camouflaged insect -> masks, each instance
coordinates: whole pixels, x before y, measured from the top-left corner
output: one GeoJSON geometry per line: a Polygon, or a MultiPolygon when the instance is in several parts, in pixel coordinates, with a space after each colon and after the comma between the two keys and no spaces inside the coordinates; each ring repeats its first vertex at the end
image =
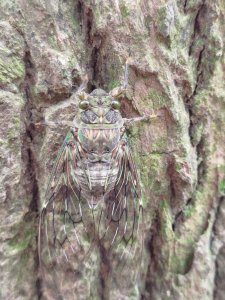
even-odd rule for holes
{"type": "MultiPolygon", "coordinates": [[[[108,93],[101,89],[96,89],[89,94],[79,91],[77,95],[79,99],[79,110],[65,138],[56,160],[46,192],[46,200],[41,212],[39,232],[39,259],[45,263],[63,256],[67,261],[71,261],[81,249],[86,253],[92,248],[85,249],[87,243],[82,242],[88,240],[90,245],[94,243],[103,243],[108,249],[121,244],[130,246],[138,235],[139,219],[142,210],[139,180],[134,162],[132,158],[124,126],[131,120],[123,119],[119,110],[120,104],[117,99],[118,95],[122,93],[126,87],[124,86],[108,93]]],[[[138,121],[144,118],[140,117],[138,121]]]]}

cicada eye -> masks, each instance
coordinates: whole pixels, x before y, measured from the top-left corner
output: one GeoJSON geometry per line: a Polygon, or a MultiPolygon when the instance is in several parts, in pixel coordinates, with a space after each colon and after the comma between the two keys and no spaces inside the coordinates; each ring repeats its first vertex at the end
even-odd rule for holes
{"type": "Polygon", "coordinates": [[[79,104],[79,108],[83,110],[87,110],[89,106],[89,102],[87,101],[81,101],[79,104]]]}
{"type": "Polygon", "coordinates": [[[120,107],[120,103],[119,102],[114,100],[111,105],[113,109],[114,109],[118,110],[120,107]]]}

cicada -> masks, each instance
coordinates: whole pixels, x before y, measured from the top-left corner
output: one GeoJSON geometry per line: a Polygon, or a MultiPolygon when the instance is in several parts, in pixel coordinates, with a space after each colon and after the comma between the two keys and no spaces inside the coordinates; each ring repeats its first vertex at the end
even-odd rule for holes
{"type": "MultiPolygon", "coordinates": [[[[95,89],[89,95],[83,91],[76,92],[79,100],[78,111],[58,153],[47,188],[44,204],[41,211],[39,233],[39,259],[46,264],[49,261],[58,260],[74,262],[81,260],[79,253],[85,253],[84,257],[92,249],[92,245],[102,245],[109,250],[123,243],[125,248],[132,245],[138,234],[140,216],[143,212],[141,200],[141,191],[138,173],[131,153],[126,132],[126,125],[132,121],[123,118],[120,112],[120,104],[118,97],[127,87],[123,86],[108,93],[101,89],[95,89]]],[[[145,119],[145,117],[136,117],[133,121],[145,119]]]]}

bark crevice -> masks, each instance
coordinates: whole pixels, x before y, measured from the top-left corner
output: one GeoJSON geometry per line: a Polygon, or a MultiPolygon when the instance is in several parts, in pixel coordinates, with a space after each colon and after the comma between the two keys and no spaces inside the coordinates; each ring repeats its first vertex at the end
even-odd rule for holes
{"type": "Polygon", "coordinates": [[[203,1],[198,10],[196,14],[196,16],[194,22],[193,34],[191,39],[192,41],[189,48],[189,56],[191,56],[193,51],[194,43],[195,45],[196,36],[200,34],[201,30],[201,27],[199,19],[201,15],[202,11],[203,12],[206,7],[205,2],[205,0],[203,0],[203,1]]]}
{"type": "Polygon", "coordinates": [[[187,5],[188,4],[188,0],[185,0],[184,2],[184,6],[183,7],[184,13],[186,13],[187,5]]]}
{"type": "Polygon", "coordinates": [[[99,291],[100,299],[103,300],[108,300],[109,298],[109,289],[108,284],[110,271],[111,267],[110,262],[110,257],[109,253],[104,246],[105,245],[99,244],[100,254],[100,260],[101,258],[100,265],[99,277],[100,279],[100,287],[99,291]]]}
{"type": "Polygon", "coordinates": [[[101,56],[101,49],[104,37],[103,34],[97,31],[95,21],[95,16],[91,5],[86,4],[84,1],[80,0],[77,3],[77,10],[76,14],[78,14],[78,19],[80,23],[81,31],[82,35],[83,35],[86,46],[86,62],[85,68],[89,78],[88,89],[89,92],[98,87],[103,85],[101,74],[101,64],[100,60],[101,56]]]}
{"type": "MultiPolygon", "coordinates": [[[[26,219],[30,222],[32,222],[36,232],[36,244],[38,239],[38,233],[37,228],[39,212],[40,200],[39,188],[38,184],[37,175],[37,166],[35,149],[35,140],[36,136],[35,129],[33,123],[37,120],[34,120],[33,113],[35,106],[33,102],[32,88],[34,87],[36,80],[36,70],[35,65],[32,58],[29,46],[25,39],[25,53],[24,58],[25,70],[24,91],[25,99],[25,103],[23,111],[23,117],[25,129],[25,134],[23,138],[22,151],[22,161],[24,165],[24,174],[23,181],[25,184],[25,190],[26,190],[28,199],[30,199],[29,210],[26,214],[26,219]]],[[[41,279],[37,277],[36,281],[36,291],[38,299],[41,299],[42,296],[41,279]]],[[[37,249],[35,254],[34,252],[35,267],[37,276],[39,272],[38,254],[37,249]]]]}

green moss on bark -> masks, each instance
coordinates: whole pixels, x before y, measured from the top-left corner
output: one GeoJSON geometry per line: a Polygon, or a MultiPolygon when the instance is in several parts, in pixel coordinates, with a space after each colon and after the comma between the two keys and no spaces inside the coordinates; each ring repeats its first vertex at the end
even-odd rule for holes
{"type": "Polygon", "coordinates": [[[0,59],[0,84],[4,84],[9,83],[17,79],[23,80],[25,75],[25,69],[24,64],[22,60],[15,57],[10,57],[12,58],[8,58],[5,60],[0,59]]]}

